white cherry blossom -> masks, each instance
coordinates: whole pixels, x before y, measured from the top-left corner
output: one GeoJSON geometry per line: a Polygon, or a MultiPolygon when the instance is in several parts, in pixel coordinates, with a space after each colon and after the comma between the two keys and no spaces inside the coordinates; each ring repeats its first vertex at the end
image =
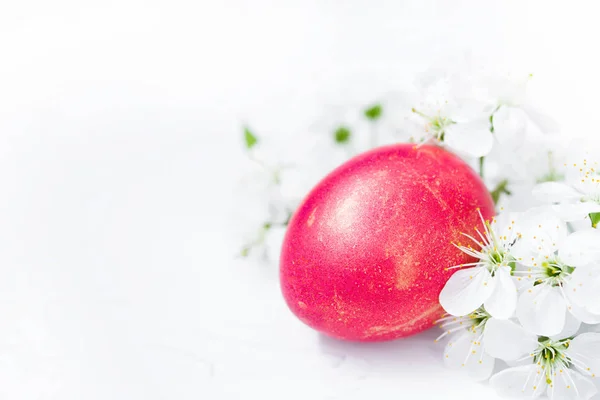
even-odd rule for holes
{"type": "Polygon", "coordinates": [[[527,90],[533,75],[524,73],[506,73],[480,77],[478,85],[482,86],[480,93],[493,107],[493,120],[494,132],[499,134],[499,141],[508,139],[523,142],[525,134],[533,130],[541,132],[556,132],[557,124],[553,119],[537,110],[529,101],[527,90]]]}
{"type": "Polygon", "coordinates": [[[449,110],[450,106],[443,109],[427,111],[421,111],[417,109],[412,110],[424,119],[423,134],[421,141],[426,142],[432,140],[441,144],[445,144],[453,150],[460,154],[464,154],[471,157],[481,157],[486,155],[491,151],[493,144],[493,138],[490,128],[489,120],[484,113],[477,113],[474,115],[461,115],[459,110],[449,110]]]}
{"type": "MultiPolygon", "coordinates": [[[[521,225],[522,235],[518,245],[512,250],[518,262],[518,267],[514,272],[521,284],[522,289],[517,306],[517,317],[525,328],[539,335],[552,336],[562,332],[570,314],[582,321],[590,323],[600,322],[600,316],[587,309],[587,304],[582,304],[583,299],[593,301],[595,295],[584,290],[573,289],[573,278],[584,277],[573,262],[572,254],[577,251],[572,245],[578,241],[567,236],[567,225],[553,213],[543,208],[528,211],[536,217],[527,219],[528,223],[521,225]],[[574,295],[578,295],[581,301],[574,301],[574,295]]],[[[594,288],[594,285],[585,284],[582,289],[594,288]]]]}
{"type": "Polygon", "coordinates": [[[600,334],[594,333],[584,333],[573,338],[551,339],[543,336],[534,341],[529,338],[518,341],[522,349],[522,360],[528,362],[528,364],[506,369],[493,376],[490,380],[490,384],[500,393],[506,396],[535,398],[545,394],[552,400],[589,400],[598,392],[591,378],[595,378],[600,370],[600,334]]]}
{"type": "Polygon", "coordinates": [[[590,228],[576,232],[568,236],[561,250],[562,258],[571,265],[576,266],[565,288],[569,298],[575,306],[582,310],[581,318],[584,322],[591,323],[600,323],[600,230],[590,228]]]}
{"type": "Polygon", "coordinates": [[[555,208],[562,218],[568,221],[574,221],[588,218],[590,213],[596,213],[600,212],[600,164],[592,154],[579,156],[577,161],[565,163],[565,182],[545,182],[538,185],[533,189],[533,195],[541,201],[550,204],[555,204],[555,208]]]}
{"type": "Polygon", "coordinates": [[[491,151],[494,140],[491,132],[490,111],[487,103],[477,101],[465,94],[471,91],[468,83],[460,79],[460,76],[450,74],[432,79],[421,79],[418,85],[418,100],[415,101],[412,109],[413,113],[412,126],[416,124],[420,127],[413,140],[423,143],[433,141],[441,145],[446,145],[457,153],[472,157],[481,157],[486,155],[491,151]]]}
{"type": "Polygon", "coordinates": [[[564,287],[574,269],[562,260],[558,251],[561,244],[567,236],[567,227],[563,221],[546,209],[533,209],[527,212],[530,217],[527,222],[521,224],[521,239],[519,244],[512,250],[519,264],[515,274],[520,281],[525,280],[522,285],[524,289],[520,295],[517,306],[517,317],[525,328],[537,334],[550,336],[560,333],[563,329],[565,324],[568,301],[564,291],[564,287]]]}
{"type": "Polygon", "coordinates": [[[517,289],[512,276],[515,260],[511,253],[511,248],[518,239],[518,235],[514,215],[505,214],[493,218],[491,222],[483,221],[484,232],[477,231],[477,238],[464,234],[468,241],[468,245],[455,244],[459,249],[475,258],[474,262],[456,266],[451,268],[468,267],[457,270],[450,278],[441,292],[439,298],[441,305],[449,314],[459,316],[467,315],[483,305],[489,314],[496,318],[505,319],[513,315],[517,299],[517,289]]]}
{"type": "MultiPolygon", "coordinates": [[[[240,234],[240,256],[245,257],[251,256],[272,261],[277,261],[280,248],[280,242],[288,220],[306,191],[305,181],[293,178],[298,169],[292,162],[285,163],[278,152],[279,148],[276,143],[270,142],[266,143],[260,142],[248,151],[243,166],[245,173],[236,186],[234,197],[238,199],[243,199],[243,205],[239,205],[234,212],[236,219],[246,223],[235,224],[245,228],[240,234]],[[276,157],[273,153],[278,153],[276,157]]],[[[304,176],[308,175],[305,171],[304,176]]]]}
{"type": "Polygon", "coordinates": [[[487,334],[486,324],[493,319],[483,308],[481,308],[466,316],[460,317],[448,316],[439,321],[441,327],[445,332],[435,341],[437,341],[449,334],[449,339],[445,347],[444,354],[444,362],[447,367],[454,369],[464,369],[471,378],[477,381],[486,380],[491,376],[495,363],[494,358],[484,351],[483,343],[485,343],[485,337],[487,334]]]}

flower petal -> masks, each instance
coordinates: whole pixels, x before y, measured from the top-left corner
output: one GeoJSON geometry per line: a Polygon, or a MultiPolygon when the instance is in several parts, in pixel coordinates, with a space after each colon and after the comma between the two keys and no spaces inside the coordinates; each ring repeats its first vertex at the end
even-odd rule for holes
{"type": "Polygon", "coordinates": [[[485,350],[490,356],[508,361],[516,360],[534,351],[538,347],[537,335],[529,332],[514,322],[507,320],[502,320],[490,318],[485,325],[483,342],[485,350]]]}
{"type": "Polygon", "coordinates": [[[591,312],[600,311],[600,265],[596,264],[592,264],[584,267],[578,267],[571,273],[571,278],[565,287],[566,294],[571,303],[584,308],[589,308],[591,312]]]}
{"type": "Polygon", "coordinates": [[[552,384],[547,388],[548,396],[551,400],[589,400],[598,392],[592,380],[583,376],[577,372],[571,369],[566,369],[558,372],[554,378],[552,384]]]}
{"type": "Polygon", "coordinates": [[[477,267],[459,270],[452,275],[441,292],[439,298],[440,303],[445,310],[451,315],[462,316],[469,314],[481,306],[490,296],[493,292],[495,282],[488,271],[484,268],[477,267]]]}
{"type": "Polygon", "coordinates": [[[586,301],[589,295],[588,290],[590,286],[588,283],[589,274],[596,268],[581,268],[577,267],[570,275],[570,280],[565,285],[565,292],[571,304],[574,304],[583,307],[587,306],[586,301]]]}
{"type": "Polygon", "coordinates": [[[589,332],[593,332],[600,333],[600,324],[591,324],[593,325],[589,325],[585,326],[586,331],[589,332]]]}
{"type": "Polygon", "coordinates": [[[553,255],[567,235],[567,226],[553,211],[550,207],[545,206],[533,208],[521,214],[517,228],[521,238],[516,242],[511,251],[520,263],[529,266],[534,265],[540,257],[553,255]]]}
{"type": "Polygon", "coordinates": [[[527,113],[528,119],[544,133],[551,133],[559,131],[559,125],[557,121],[551,117],[540,112],[536,109],[527,104],[526,104],[521,107],[527,113]]]}
{"type": "Polygon", "coordinates": [[[571,314],[582,322],[589,324],[593,324],[600,323],[600,313],[596,313],[587,308],[579,306],[575,304],[569,304],[569,310],[571,314]]]}
{"type": "Polygon", "coordinates": [[[503,396],[512,397],[527,397],[534,398],[538,397],[544,393],[547,386],[545,375],[539,366],[535,364],[530,365],[506,369],[493,376],[490,380],[490,385],[503,396]]]}
{"type": "Polygon", "coordinates": [[[517,291],[516,286],[511,275],[511,271],[510,267],[501,267],[496,272],[493,278],[496,283],[492,295],[483,303],[486,310],[492,317],[500,319],[508,319],[514,314],[517,301],[517,291]]]}
{"type": "Polygon", "coordinates": [[[471,378],[478,381],[488,379],[492,372],[494,367],[494,359],[484,352],[481,346],[481,335],[480,331],[464,331],[453,337],[446,346],[445,350],[444,361],[447,367],[456,369],[464,368],[471,378]]]}
{"type": "Polygon", "coordinates": [[[519,226],[523,213],[519,212],[503,212],[493,217],[491,221],[491,230],[495,235],[500,245],[506,250],[511,248],[516,240],[520,230],[519,226]]]}
{"type": "MultiPolygon", "coordinates": [[[[559,334],[550,337],[555,340],[561,340],[573,336],[578,332],[581,325],[581,320],[578,318],[571,312],[567,312],[565,316],[565,325],[563,329],[559,334]]],[[[571,310],[572,311],[572,307],[571,310]]]]}
{"type": "Polygon", "coordinates": [[[555,182],[545,182],[539,184],[534,187],[532,193],[535,198],[548,204],[564,202],[570,202],[579,201],[583,195],[570,186],[563,183],[555,182]]]}
{"type": "Polygon", "coordinates": [[[573,266],[580,266],[600,261],[600,230],[590,228],[570,234],[564,241],[560,248],[559,255],[562,261],[573,266]]]}
{"type": "Polygon", "coordinates": [[[524,111],[518,107],[502,106],[493,115],[494,136],[495,136],[499,143],[505,144],[510,143],[515,143],[517,145],[523,141],[528,117],[524,111]]]}
{"type": "Polygon", "coordinates": [[[540,284],[526,290],[520,295],[517,306],[517,317],[524,328],[539,335],[552,336],[561,332],[565,326],[566,312],[567,307],[564,299],[557,289],[545,284],[540,284]]]}
{"type": "Polygon", "coordinates": [[[574,338],[570,343],[567,353],[575,362],[574,365],[583,373],[591,376],[600,377],[600,333],[583,333],[574,338]]]}
{"type": "Polygon", "coordinates": [[[578,221],[586,219],[590,213],[600,212],[600,204],[595,203],[591,202],[579,202],[570,204],[566,203],[554,205],[552,207],[553,209],[560,218],[565,221],[578,221]]]}
{"type": "Polygon", "coordinates": [[[487,155],[491,150],[493,146],[493,136],[489,129],[489,121],[483,120],[470,121],[472,122],[457,123],[448,127],[445,133],[445,141],[448,146],[457,151],[472,157],[481,157],[487,155]]]}

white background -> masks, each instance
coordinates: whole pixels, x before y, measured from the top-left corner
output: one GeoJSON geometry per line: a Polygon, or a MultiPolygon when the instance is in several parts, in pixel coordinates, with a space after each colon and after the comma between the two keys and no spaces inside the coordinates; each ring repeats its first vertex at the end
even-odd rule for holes
{"type": "Polygon", "coordinates": [[[568,136],[598,135],[599,62],[596,51],[600,28],[594,2],[535,2],[328,0],[98,1],[0,1],[0,399],[144,399],[477,399],[497,399],[491,388],[444,369],[434,332],[395,342],[368,345],[340,343],[320,336],[293,318],[280,297],[276,268],[236,260],[229,215],[244,204],[231,194],[242,173],[241,124],[249,123],[264,135],[301,134],[325,103],[348,98],[368,102],[387,91],[399,88],[437,60],[470,50],[474,59],[528,69],[536,75],[532,91],[537,105],[556,117],[568,136]]]}

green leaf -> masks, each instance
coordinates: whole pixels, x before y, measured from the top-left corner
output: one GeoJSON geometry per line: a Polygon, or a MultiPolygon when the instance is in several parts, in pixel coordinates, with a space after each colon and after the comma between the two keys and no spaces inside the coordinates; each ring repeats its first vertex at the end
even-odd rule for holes
{"type": "Polygon", "coordinates": [[[510,195],[512,194],[508,189],[508,180],[504,179],[506,180],[499,182],[497,186],[490,193],[491,196],[494,202],[494,204],[497,204],[499,200],[501,195],[504,194],[510,195]]]}
{"type": "Polygon", "coordinates": [[[597,228],[597,226],[600,221],[600,213],[590,213],[589,216],[591,220],[593,229],[594,228],[597,228]]]}
{"type": "Polygon", "coordinates": [[[484,171],[485,157],[480,157],[479,160],[479,174],[482,179],[484,178],[484,171]]]}
{"type": "Polygon", "coordinates": [[[383,110],[381,104],[376,104],[371,106],[364,110],[364,114],[367,119],[374,121],[380,118],[383,110]]]}
{"type": "Polygon", "coordinates": [[[244,247],[240,252],[240,256],[244,258],[248,257],[250,253],[251,248],[249,247],[244,247]]]}
{"type": "Polygon", "coordinates": [[[244,137],[247,150],[252,148],[257,144],[258,140],[257,138],[251,131],[248,127],[244,127],[244,137]]]}
{"type": "Polygon", "coordinates": [[[350,129],[344,126],[340,126],[335,130],[334,134],[334,138],[336,142],[340,144],[344,144],[349,142],[351,137],[351,133],[350,129]]]}

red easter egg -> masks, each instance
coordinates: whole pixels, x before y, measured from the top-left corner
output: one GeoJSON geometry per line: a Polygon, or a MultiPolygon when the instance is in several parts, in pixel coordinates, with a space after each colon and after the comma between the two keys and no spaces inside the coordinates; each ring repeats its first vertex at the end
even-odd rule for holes
{"type": "Polygon", "coordinates": [[[305,198],[291,219],[283,244],[280,265],[280,278],[283,295],[290,309],[304,323],[329,336],[341,339],[359,341],[382,341],[408,336],[432,327],[443,312],[438,300],[439,293],[453,272],[445,268],[474,261],[452,244],[465,241],[462,233],[475,234],[475,227],[482,228],[481,215],[488,220],[495,214],[493,200],[479,176],[459,157],[437,146],[406,144],[398,144],[375,149],[355,157],[331,172],[305,198]]]}

